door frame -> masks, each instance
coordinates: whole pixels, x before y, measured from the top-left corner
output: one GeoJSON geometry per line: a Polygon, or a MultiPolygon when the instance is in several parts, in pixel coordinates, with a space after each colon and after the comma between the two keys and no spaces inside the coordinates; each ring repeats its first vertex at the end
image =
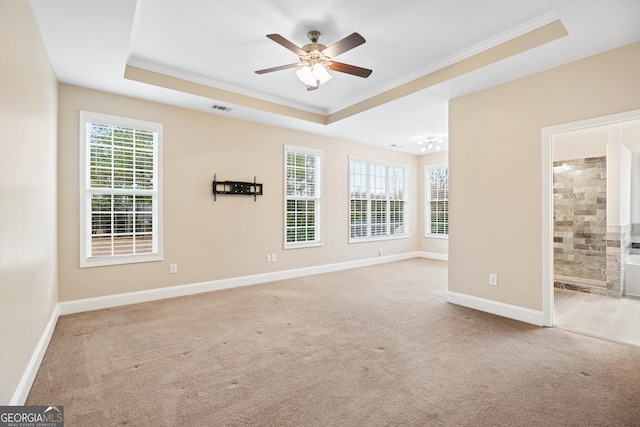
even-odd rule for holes
{"type": "Polygon", "coordinates": [[[594,127],[610,125],[640,119],[640,109],[619,113],[542,128],[542,260],[542,289],[543,325],[549,327],[553,326],[554,302],[554,263],[553,256],[554,252],[553,241],[553,179],[552,138],[556,134],[594,127]]]}

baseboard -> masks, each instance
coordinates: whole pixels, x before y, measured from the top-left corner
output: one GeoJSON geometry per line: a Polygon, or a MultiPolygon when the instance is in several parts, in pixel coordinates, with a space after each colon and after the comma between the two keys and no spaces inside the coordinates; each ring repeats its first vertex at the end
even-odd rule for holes
{"type": "Polygon", "coordinates": [[[24,405],[32,386],[41,363],[53,334],[59,315],[59,305],[56,305],[32,355],[13,396],[8,405],[15,406],[20,406],[24,405]]]}
{"type": "Polygon", "coordinates": [[[444,253],[438,253],[421,251],[419,254],[420,257],[425,258],[437,260],[448,261],[448,254],[444,253]]]}
{"type": "Polygon", "coordinates": [[[503,303],[454,292],[448,291],[446,295],[446,301],[450,303],[486,312],[508,318],[540,326],[544,326],[544,317],[543,312],[503,303]]]}
{"type": "Polygon", "coordinates": [[[414,258],[424,256],[419,251],[406,253],[317,266],[253,275],[243,276],[225,279],[146,290],[63,302],[59,303],[60,315],[64,315],[107,308],[195,294],[263,283],[343,270],[414,258]]]}

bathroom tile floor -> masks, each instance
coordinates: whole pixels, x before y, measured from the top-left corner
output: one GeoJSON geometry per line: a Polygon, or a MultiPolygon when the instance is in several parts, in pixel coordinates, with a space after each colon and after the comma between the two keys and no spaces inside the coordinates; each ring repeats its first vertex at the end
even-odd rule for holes
{"type": "Polygon", "coordinates": [[[555,300],[554,305],[554,326],[562,329],[610,340],[640,346],[640,298],[626,297],[620,299],[587,293],[558,289],[554,289],[555,300]]]}

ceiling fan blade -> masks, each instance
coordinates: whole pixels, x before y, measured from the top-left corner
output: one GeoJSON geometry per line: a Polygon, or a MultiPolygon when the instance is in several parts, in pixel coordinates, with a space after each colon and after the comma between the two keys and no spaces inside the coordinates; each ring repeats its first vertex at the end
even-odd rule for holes
{"type": "Polygon", "coordinates": [[[372,70],[343,63],[333,61],[329,68],[332,70],[345,73],[364,78],[367,78],[372,72],[372,70]]]}
{"type": "Polygon", "coordinates": [[[278,34],[268,34],[267,37],[298,55],[301,56],[308,54],[299,47],[294,44],[280,35],[278,34]]]}
{"type": "Polygon", "coordinates": [[[271,68],[254,71],[258,74],[263,74],[281,70],[298,67],[298,63],[292,63],[294,64],[289,64],[271,68]]]}
{"type": "Polygon", "coordinates": [[[332,58],[338,55],[354,48],[360,45],[365,43],[366,41],[361,35],[355,32],[350,35],[328,47],[321,52],[332,58]]]}

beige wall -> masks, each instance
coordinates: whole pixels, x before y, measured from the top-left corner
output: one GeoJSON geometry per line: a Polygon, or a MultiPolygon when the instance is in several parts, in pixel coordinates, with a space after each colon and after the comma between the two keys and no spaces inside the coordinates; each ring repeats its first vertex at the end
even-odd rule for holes
{"type": "Polygon", "coordinates": [[[419,157],[419,181],[418,185],[419,191],[419,203],[420,203],[418,228],[419,232],[419,250],[433,254],[436,256],[440,255],[444,257],[448,256],[448,239],[444,238],[425,237],[425,189],[424,184],[426,179],[424,171],[426,166],[431,165],[448,164],[448,152],[439,152],[441,153],[426,154],[419,157]]]}
{"type": "Polygon", "coordinates": [[[640,108],[640,43],[634,43],[544,72],[453,100],[449,108],[450,144],[451,232],[449,242],[449,290],[455,292],[535,310],[542,310],[542,165],[541,128],[633,110],[640,108]],[[488,286],[488,273],[498,273],[498,286],[488,286]]]}
{"type": "Polygon", "coordinates": [[[608,131],[606,126],[598,126],[594,127],[555,134],[552,137],[552,161],[580,159],[581,158],[606,156],[607,148],[608,131]]]}
{"type": "Polygon", "coordinates": [[[2,329],[0,343],[0,406],[10,402],[57,302],[56,239],[56,120],[57,84],[29,3],[25,1],[0,0],[0,51],[2,55],[0,70],[0,129],[4,130],[0,144],[0,325],[2,329]]]}
{"type": "Polygon", "coordinates": [[[59,236],[60,242],[59,265],[60,300],[64,301],[249,275],[377,257],[380,246],[385,256],[417,250],[419,229],[417,198],[417,156],[223,117],[62,84],[59,88],[59,236]],[[108,267],[79,268],[78,110],[84,110],[163,123],[164,128],[163,168],[164,261],[108,267]],[[410,164],[412,238],[352,244],[348,244],[348,158],[350,154],[381,160],[410,164]],[[285,143],[324,150],[324,247],[283,250],[283,151],[285,143]],[[257,181],[264,184],[264,194],[254,203],[253,197],[221,196],[214,204],[211,193],[211,182],[215,173],[219,180],[257,181]],[[266,263],[266,255],[277,253],[277,262],[266,263]],[[178,274],[169,274],[170,263],[178,263],[178,274]]]}

